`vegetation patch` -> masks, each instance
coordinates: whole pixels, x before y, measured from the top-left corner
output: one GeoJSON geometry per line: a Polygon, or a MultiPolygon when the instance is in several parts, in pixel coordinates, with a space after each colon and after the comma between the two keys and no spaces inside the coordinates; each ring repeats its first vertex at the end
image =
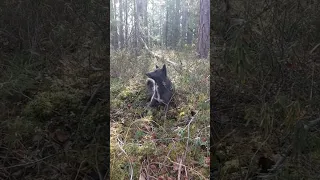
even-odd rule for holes
{"type": "MultiPolygon", "coordinates": [[[[141,76],[149,70],[140,69],[139,60],[132,71],[141,72],[136,74],[129,74],[130,79],[111,79],[111,163],[111,179],[128,179],[130,176],[137,177],[141,176],[141,169],[146,168],[151,169],[154,177],[174,177],[177,175],[179,168],[187,168],[191,169],[190,176],[199,179],[206,179],[209,175],[209,119],[210,109],[208,91],[209,85],[205,78],[210,70],[203,67],[209,65],[204,62],[199,62],[199,66],[190,68],[186,68],[181,72],[176,71],[172,65],[167,65],[169,78],[173,81],[175,90],[172,101],[167,111],[163,106],[152,108],[148,107],[146,81],[146,77],[141,76]],[[200,88],[194,87],[194,84],[198,84],[200,88]],[[190,73],[187,71],[193,71],[198,73],[190,73]],[[201,68],[205,71],[199,72],[201,68]],[[201,78],[203,81],[196,81],[201,78]]],[[[189,55],[183,53],[177,54],[173,57],[178,61],[189,55]]],[[[111,67],[121,64],[125,64],[126,58],[122,61],[113,61],[111,67]]],[[[191,67],[191,61],[182,61],[185,67],[191,67]]],[[[159,65],[163,62],[150,63],[150,68],[155,67],[155,63],[159,65]]],[[[114,54],[114,59],[117,59],[118,54],[114,54]]]]}
{"type": "Polygon", "coordinates": [[[318,85],[320,81],[318,74],[320,69],[315,60],[319,55],[318,43],[319,39],[319,25],[315,21],[318,3],[299,3],[291,1],[271,2],[257,1],[249,4],[244,1],[227,0],[213,5],[214,15],[211,28],[212,38],[216,45],[213,50],[214,57],[211,68],[211,94],[213,114],[211,129],[213,141],[213,166],[212,177],[219,179],[311,179],[316,177],[319,161],[316,157],[310,158],[311,154],[317,154],[318,144],[313,141],[319,138],[319,107],[314,102],[319,100],[319,89],[318,85]],[[313,168],[300,168],[308,166],[313,168]]]}

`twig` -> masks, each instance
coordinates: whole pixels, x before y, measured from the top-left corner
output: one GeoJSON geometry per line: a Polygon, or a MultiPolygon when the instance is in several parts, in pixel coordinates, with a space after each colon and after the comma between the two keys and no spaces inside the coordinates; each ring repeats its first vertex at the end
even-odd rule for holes
{"type": "Polygon", "coordinates": [[[279,159],[275,164],[273,167],[273,168],[270,169],[269,172],[276,172],[277,170],[281,165],[289,154],[291,153],[292,149],[292,145],[290,145],[287,149],[283,156],[280,158],[279,159]]]}
{"type": "MultiPolygon", "coordinates": [[[[293,149],[293,147],[291,144],[287,149],[283,156],[277,161],[273,167],[273,168],[270,169],[268,174],[263,176],[258,176],[262,178],[267,178],[273,176],[278,170],[281,166],[285,160],[291,153],[293,149]]],[[[309,121],[304,125],[304,129],[308,130],[310,127],[314,126],[320,122],[320,118],[316,119],[311,121],[309,121]]]]}
{"type": "MultiPolygon", "coordinates": [[[[191,167],[189,167],[185,165],[181,164],[182,167],[187,168],[191,171],[189,172],[192,172],[197,175],[203,179],[207,179],[207,178],[197,171],[195,170],[191,167]]],[[[170,159],[170,157],[166,157],[171,163],[175,164],[180,165],[180,164],[170,159]]],[[[156,163],[154,164],[158,164],[160,163],[156,163]]]]}
{"type": "Polygon", "coordinates": [[[95,166],[97,172],[99,176],[99,179],[102,180],[103,180],[103,177],[100,171],[98,164],[98,146],[96,143],[96,145],[95,152],[96,150],[95,155],[95,164],[96,168],[95,166]]]}
{"type": "Polygon", "coordinates": [[[319,43],[315,46],[314,47],[312,50],[310,50],[309,54],[313,54],[313,53],[320,45],[320,43],[319,43]]]}
{"type": "Polygon", "coordinates": [[[314,80],[315,65],[315,63],[313,60],[312,69],[312,76],[311,83],[310,96],[310,100],[312,100],[313,94],[314,80]]]}
{"type": "Polygon", "coordinates": [[[130,169],[130,180],[134,179],[133,178],[133,168],[131,160],[128,155],[125,151],[120,144],[120,143],[123,144],[123,143],[117,136],[118,144],[118,145],[120,149],[127,157],[129,161],[130,169]]]}
{"type": "MultiPolygon", "coordinates": [[[[150,50],[147,45],[144,41],[142,37],[140,35],[140,38],[139,38],[142,43],[144,47],[148,53],[150,55],[158,60],[160,59],[164,59],[164,60],[172,65],[173,65],[174,69],[177,71],[175,68],[177,65],[178,67],[178,64],[166,58],[160,56],[150,50]]],[[[189,69],[186,69],[184,70],[188,70],[190,73],[189,69]]],[[[183,67],[181,66],[182,69],[184,69],[183,67]]]]}
{"type": "Polygon", "coordinates": [[[76,177],[73,179],[76,180],[78,176],[83,163],[86,161],[84,159],[80,164],[78,169],[77,172],[76,177]]]}
{"type": "Polygon", "coordinates": [[[268,136],[258,149],[257,149],[255,153],[252,157],[249,165],[248,170],[246,174],[245,180],[247,180],[249,177],[250,168],[252,163],[254,159],[254,158],[258,152],[267,141],[269,139],[270,135],[270,133],[268,136]]]}
{"type": "Polygon", "coordinates": [[[58,154],[53,154],[55,155],[51,155],[38,160],[22,164],[15,165],[7,167],[4,167],[0,168],[1,169],[12,169],[10,168],[25,166],[33,164],[44,160],[54,156],[58,154]]]}
{"type": "Polygon", "coordinates": [[[309,129],[310,127],[314,126],[320,122],[320,118],[317,119],[309,121],[306,125],[305,123],[304,127],[305,129],[309,129]]]}
{"type": "Polygon", "coordinates": [[[166,106],[165,109],[165,120],[166,118],[167,113],[169,106],[170,102],[172,101],[173,97],[175,94],[175,92],[174,92],[170,99],[168,103],[166,104],[163,102],[166,106]]]}
{"type": "MultiPolygon", "coordinates": [[[[232,131],[223,137],[224,138],[219,139],[219,141],[215,143],[216,144],[222,141],[226,138],[228,137],[236,131],[234,128],[232,131]]],[[[212,146],[214,147],[215,145],[212,146]]]]}
{"type": "Polygon", "coordinates": [[[91,103],[93,99],[97,93],[100,88],[102,87],[102,83],[100,83],[94,92],[91,96],[86,105],[82,113],[81,112],[81,116],[83,116],[85,112],[86,112],[89,107],[89,106],[91,103]]]}
{"type": "MultiPolygon", "coordinates": [[[[186,149],[184,153],[183,159],[185,160],[186,159],[186,155],[188,151],[189,144],[190,134],[190,124],[194,121],[196,116],[198,113],[198,111],[191,119],[188,124],[187,126],[188,128],[188,136],[187,140],[186,149]]],[[[180,161],[179,169],[181,168],[180,165],[181,167],[181,163],[180,161]]]]}
{"type": "Polygon", "coordinates": [[[11,89],[14,91],[18,93],[19,93],[25,97],[30,100],[32,100],[32,98],[31,98],[23,93],[23,92],[15,90],[16,89],[11,89]]]}
{"type": "Polygon", "coordinates": [[[180,180],[181,176],[180,178],[181,174],[182,161],[182,157],[179,162],[178,175],[178,180],[180,180]]]}

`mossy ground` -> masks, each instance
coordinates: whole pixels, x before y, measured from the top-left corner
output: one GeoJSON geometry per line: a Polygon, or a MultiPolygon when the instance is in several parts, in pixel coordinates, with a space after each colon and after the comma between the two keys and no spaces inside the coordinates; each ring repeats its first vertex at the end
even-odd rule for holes
{"type": "Polygon", "coordinates": [[[209,133],[210,127],[209,82],[209,61],[197,59],[186,52],[158,51],[168,58],[179,65],[177,66],[161,61],[154,59],[143,54],[136,59],[130,59],[130,56],[124,52],[115,52],[111,57],[111,68],[118,67],[117,77],[111,78],[111,144],[110,169],[111,179],[129,179],[132,174],[135,180],[140,177],[155,177],[161,179],[173,179],[177,178],[180,172],[181,177],[186,177],[186,172],[189,178],[200,179],[209,179],[209,133]],[[168,75],[174,84],[175,90],[173,101],[166,114],[165,107],[147,108],[146,81],[145,73],[154,69],[156,64],[161,67],[163,63],[167,63],[168,75]],[[121,72],[120,67],[123,68],[121,72]]]}
{"type": "Polygon", "coordinates": [[[212,155],[211,174],[214,179],[230,180],[247,179],[319,179],[320,163],[318,148],[320,148],[319,123],[310,126],[309,123],[319,119],[320,103],[320,67],[316,59],[319,59],[320,51],[319,47],[320,33],[318,10],[319,2],[311,3],[301,3],[296,1],[288,0],[266,3],[262,1],[247,2],[242,0],[227,0],[212,4],[211,11],[211,41],[215,43],[210,52],[214,57],[211,61],[211,93],[212,123],[211,127],[213,151],[212,155]],[[274,167],[270,161],[279,164],[274,167]]]}
{"type": "Polygon", "coordinates": [[[21,59],[22,64],[21,67],[11,64],[3,74],[6,75],[13,71],[15,73],[20,71],[23,74],[19,76],[14,76],[3,86],[6,91],[2,91],[1,97],[3,101],[1,101],[1,142],[0,153],[2,157],[2,163],[0,179],[5,179],[8,177],[18,179],[40,179],[45,177],[45,179],[79,179],[88,178],[97,174],[97,169],[102,170],[102,174],[104,175],[107,165],[109,143],[108,138],[109,131],[108,126],[108,120],[109,114],[108,109],[109,105],[107,91],[105,82],[106,72],[92,72],[80,66],[71,66],[72,60],[67,58],[63,61],[67,64],[62,65],[53,73],[49,74],[49,70],[38,72],[30,67],[34,67],[28,64],[33,62],[26,59],[21,59]],[[88,102],[97,86],[94,84],[103,84],[88,105],[88,102]],[[32,82],[30,87],[30,82],[24,82],[24,78],[32,82]],[[29,84],[25,88],[25,83],[29,84]]]}

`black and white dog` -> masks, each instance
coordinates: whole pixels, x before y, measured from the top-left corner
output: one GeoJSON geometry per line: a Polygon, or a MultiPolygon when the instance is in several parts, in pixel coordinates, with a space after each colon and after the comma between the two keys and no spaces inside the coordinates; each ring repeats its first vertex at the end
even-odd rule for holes
{"type": "Polygon", "coordinates": [[[148,94],[150,101],[149,106],[152,107],[162,104],[167,105],[170,103],[171,98],[173,94],[173,89],[171,81],[168,79],[167,74],[166,65],[163,65],[162,69],[160,69],[157,65],[155,71],[147,73],[146,74],[148,78],[147,81],[148,94]]]}

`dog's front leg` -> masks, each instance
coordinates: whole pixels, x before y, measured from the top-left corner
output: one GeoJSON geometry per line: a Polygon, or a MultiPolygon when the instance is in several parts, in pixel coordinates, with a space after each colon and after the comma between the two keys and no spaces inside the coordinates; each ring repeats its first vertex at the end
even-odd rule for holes
{"type": "Polygon", "coordinates": [[[158,105],[159,104],[157,100],[153,98],[152,98],[148,106],[150,107],[154,107],[158,105]]]}

